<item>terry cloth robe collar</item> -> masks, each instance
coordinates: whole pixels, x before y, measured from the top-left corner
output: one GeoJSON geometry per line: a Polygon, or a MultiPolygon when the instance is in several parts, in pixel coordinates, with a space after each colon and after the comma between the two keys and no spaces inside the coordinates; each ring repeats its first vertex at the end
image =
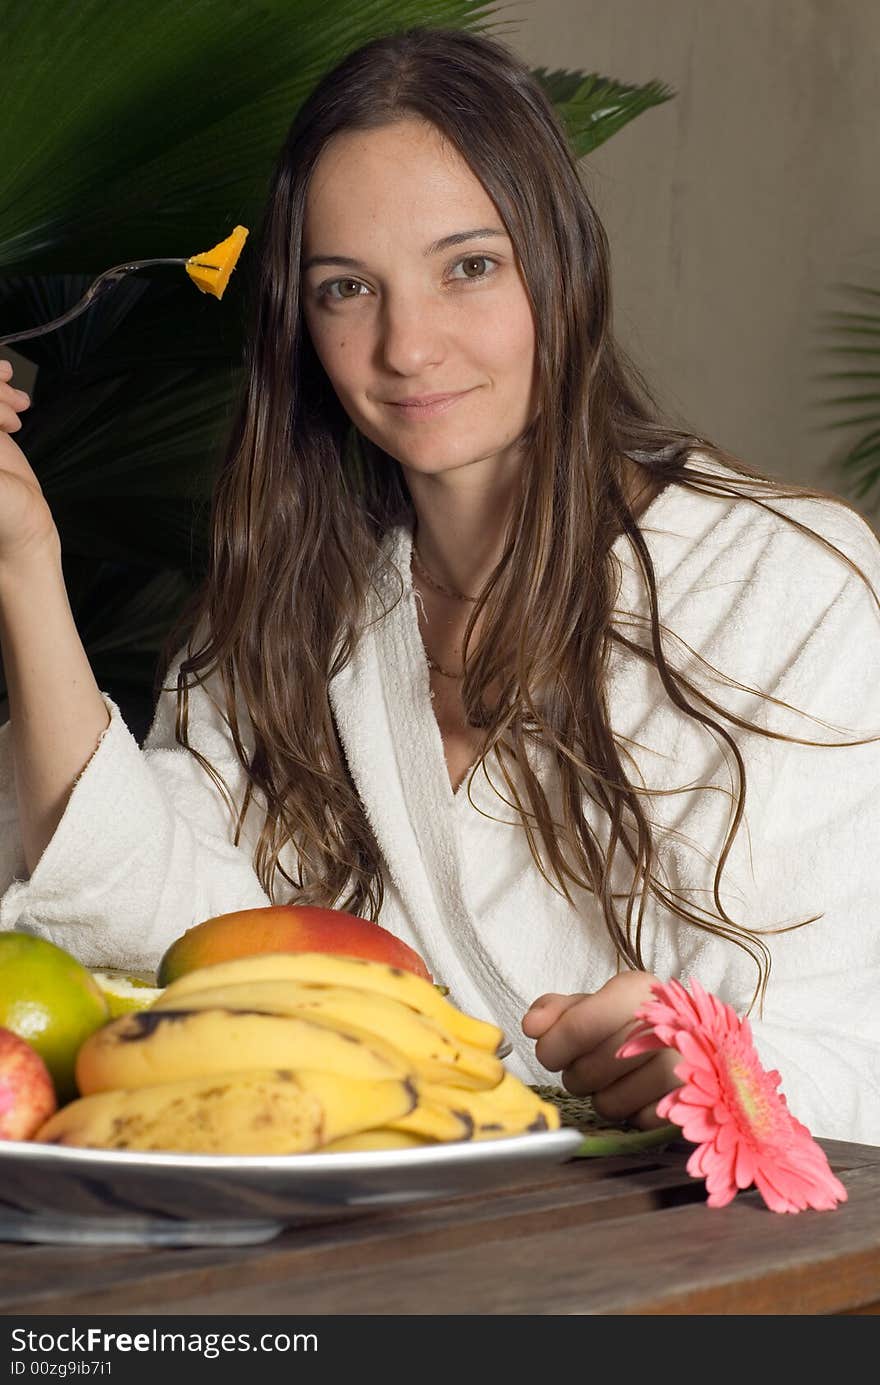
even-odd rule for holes
{"type": "MultiPolygon", "coordinates": [[[[329,698],[349,767],[389,873],[419,938],[418,949],[435,972],[434,958],[444,957],[442,981],[454,995],[468,995],[476,983],[498,1008],[492,1019],[508,1033],[517,1029],[528,1001],[513,992],[480,943],[478,921],[469,901],[463,865],[459,810],[467,801],[467,776],[454,796],[449,780],[439,727],[432,707],[429,671],[420,633],[410,565],[413,533],[402,524],[387,533],[382,549],[389,562],[378,569],[366,624],[349,661],[329,683],[329,698]]],[[[538,749],[530,759],[537,775],[544,754],[538,749]]]]}

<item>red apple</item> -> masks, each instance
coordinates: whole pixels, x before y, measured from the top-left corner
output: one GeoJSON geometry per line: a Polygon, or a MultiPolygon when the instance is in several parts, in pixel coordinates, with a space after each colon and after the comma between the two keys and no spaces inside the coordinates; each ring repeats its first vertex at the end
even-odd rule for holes
{"type": "Polygon", "coordinates": [[[0,1027],[0,1139],[13,1140],[30,1140],[43,1124],[57,1109],[55,1088],[47,1066],[34,1048],[16,1033],[4,1027],[0,1027]]]}
{"type": "Polygon", "coordinates": [[[429,981],[433,979],[420,955],[386,929],[373,922],[340,910],[298,905],[280,905],[236,911],[211,918],[189,929],[167,949],[159,965],[157,982],[162,988],[191,970],[241,957],[261,953],[300,952],[326,952],[377,961],[412,972],[429,981]]]}

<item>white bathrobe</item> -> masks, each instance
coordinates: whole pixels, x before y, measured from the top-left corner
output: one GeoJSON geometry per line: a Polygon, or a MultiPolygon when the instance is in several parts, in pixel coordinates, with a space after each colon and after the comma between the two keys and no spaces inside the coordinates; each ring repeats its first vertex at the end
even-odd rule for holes
{"type": "MultiPolygon", "coordinates": [[[[329,685],[332,710],[350,769],[383,856],[386,895],[379,922],[417,949],[463,1010],[499,1023],[515,1046],[508,1066],[528,1082],[552,1081],[520,1028],[524,1011],[541,992],[593,992],[615,974],[615,959],[595,897],[570,884],[575,908],[543,878],[533,862],[522,827],[480,771],[472,793],[484,816],[469,802],[467,779],[453,795],[431,697],[410,572],[411,533],[400,526],[386,536],[386,551],[403,578],[405,598],[361,635],[352,660],[329,685]]],[[[747,778],[746,813],[721,877],[721,901],[736,922],[764,928],[822,915],[803,929],[768,937],[773,965],[763,1015],[749,1018],[763,1066],[779,1070],[790,1109],[815,1135],[880,1143],[880,746],[821,748],[770,740],[721,720],[743,751],[747,778]]],[[[655,564],[666,657],[719,705],[772,730],[823,742],[880,735],[880,612],[861,581],[835,553],[749,500],[696,495],[673,484],[657,497],[639,522],[655,564]],[[825,720],[817,723],[714,679],[697,654],[722,673],[825,720]]],[[[268,903],[251,864],[262,810],[252,803],[241,847],[232,845],[232,818],[217,787],[174,737],[175,694],[165,691],[142,750],[107,696],[111,722],[71,793],[63,818],[29,880],[21,849],[8,724],[0,732],[0,926],[45,936],[90,964],[152,969],[173,939],[205,917],[268,903]]],[[[712,876],[733,809],[736,786],[724,740],[674,707],[654,668],[615,647],[608,692],[609,713],[631,781],[682,793],[645,799],[667,885],[713,913],[712,876]]],[[[663,979],[692,977],[745,1014],[758,976],[752,961],[734,945],[686,924],[651,900],[641,936],[645,968],[663,979]]],[[[880,592],[880,545],[869,526],[845,507],[826,500],[770,500],[844,550],[880,592]]],[[[241,801],[245,780],[222,718],[204,691],[190,691],[190,737],[241,801]]],[[[622,535],[613,548],[620,565],[619,629],[649,645],[648,602],[630,540],[622,535]]],[[[560,822],[547,752],[534,750],[532,762],[560,822]]],[[[584,808],[604,845],[608,826],[588,798],[584,808]]],[[[398,589],[393,573],[379,587],[389,607],[398,589]]],[[[614,888],[625,892],[628,884],[620,861],[614,888]]],[[[492,779],[503,793],[504,780],[491,756],[492,779]]],[[[281,859],[294,874],[290,847],[281,859]]]]}

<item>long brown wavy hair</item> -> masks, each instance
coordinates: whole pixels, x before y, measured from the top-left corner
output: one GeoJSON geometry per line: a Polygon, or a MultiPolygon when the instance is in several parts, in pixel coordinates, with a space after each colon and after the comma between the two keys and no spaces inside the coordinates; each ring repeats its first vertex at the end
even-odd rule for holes
{"type": "MultiPolygon", "coordinates": [[[[480,766],[494,747],[540,873],[571,902],[566,878],[597,896],[620,963],[644,970],[639,936],[649,893],[686,925],[725,937],[752,955],[763,995],[771,957],[758,932],[730,918],[720,902],[720,876],[742,817],[746,788],[745,764],[734,734],[708,714],[772,738],[819,745],[765,730],[726,711],[665,662],[653,565],[629,500],[626,476],[633,470],[651,486],[680,485],[698,493],[747,497],[768,510],[760,495],[841,499],[823,490],[788,488],[711,443],[663,422],[649,386],[612,337],[608,244],[556,112],[524,64],[500,42],[470,31],[419,26],[378,38],[352,52],[320,81],[297,113],[276,162],[257,247],[241,395],[213,495],[211,551],[204,580],[165,645],[164,669],[188,627],[189,639],[177,680],[177,742],[191,750],[227,797],[237,842],[251,798],[265,802],[265,819],[252,862],[271,901],[283,875],[286,898],[378,918],[384,896],[380,852],[349,770],[331,711],[327,685],[352,654],[381,559],[380,546],[392,526],[416,522],[400,462],[359,433],[343,411],[311,345],[301,309],[301,242],[307,191],[317,160],[333,136],[416,117],[433,124],[458,151],[492,198],[515,248],[536,324],[538,409],[522,440],[526,458],[501,560],[478,596],[465,638],[463,701],[469,722],[487,732],[480,766]],[[629,783],[607,716],[605,694],[610,651],[615,642],[631,656],[654,664],[671,703],[721,736],[735,762],[739,787],[735,813],[714,874],[715,913],[691,907],[657,878],[655,844],[641,798],[652,791],[629,783]],[[225,718],[248,781],[244,802],[236,806],[222,777],[188,741],[188,688],[216,673],[222,682],[225,718]],[[612,620],[618,577],[612,543],[624,531],[634,545],[650,604],[651,640],[644,647],[615,628],[612,620]],[[552,748],[565,820],[556,824],[524,749],[529,736],[552,748]],[[611,886],[612,862],[619,851],[632,863],[632,883],[621,920],[611,886]],[[604,850],[584,814],[584,794],[602,807],[611,825],[604,850]],[[695,450],[738,473],[744,484],[692,466],[695,450]],[[507,753],[523,771],[527,802],[523,804],[503,761],[507,753]],[[298,876],[283,870],[278,854],[295,843],[298,876]],[[472,629],[485,610],[484,632],[476,654],[467,653],[472,629]],[[249,716],[253,753],[242,744],[237,707],[249,716]],[[502,691],[491,708],[484,695],[495,678],[502,691]],[[556,885],[541,862],[535,824],[556,885]]],[[[847,556],[791,516],[781,516],[840,556],[873,588],[847,556]]]]}

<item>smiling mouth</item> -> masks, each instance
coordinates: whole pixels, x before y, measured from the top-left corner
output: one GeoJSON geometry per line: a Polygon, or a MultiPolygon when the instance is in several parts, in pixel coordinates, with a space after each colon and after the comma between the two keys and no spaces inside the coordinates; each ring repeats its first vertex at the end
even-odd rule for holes
{"type": "Polygon", "coordinates": [[[389,401],[389,407],[395,409],[401,417],[412,420],[431,417],[444,413],[472,391],[463,391],[457,393],[438,397],[421,404],[405,402],[397,403],[389,401]]]}

